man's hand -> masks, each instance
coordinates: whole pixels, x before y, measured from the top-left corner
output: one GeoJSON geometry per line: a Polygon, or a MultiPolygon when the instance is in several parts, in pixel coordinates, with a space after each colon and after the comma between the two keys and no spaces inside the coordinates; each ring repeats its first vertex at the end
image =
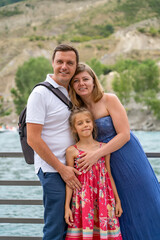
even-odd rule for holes
{"type": "Polygon", "coordinates": [[[75,174],[80,175],[81,175],[81,172],[80,172],[76,169],[73,167],[68,166],[64,166],[63,170],[61,171],[63,172],[59,172],[62,178],[71,189],[76,189],[76,187],[79,191],[80,190],[82,186],[81,185],[81,184],[75,174]]]}

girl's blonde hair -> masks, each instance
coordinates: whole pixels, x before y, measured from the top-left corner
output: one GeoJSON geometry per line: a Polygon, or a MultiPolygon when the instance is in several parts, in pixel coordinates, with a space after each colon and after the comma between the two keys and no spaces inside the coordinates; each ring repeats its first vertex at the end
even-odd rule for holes
{"type": "Polygon", "coordinates": [[[74,77],[78,74],[82,72],[86,72],[93,78],[93,82],[94,86],[92,94],[93,100],[95,102],[97,102],[102,98],[104,91],[95,73],[87,64],[83,63],[79,63],[77,67],[76,71],[70,82],[69,94],[72,102],[74,106],[79,107],[85,106],[84,105],[84,103],[79,95],[78,96],[73,88],[74,81],[74,77]]]}
{"type": "Polygon", "coordinates": [[[93,126],[93,130],[92,135],[94,139],[95,139],[97,135],[96,126],[93,115],[92,114],[87,108],[83,107],[79,108],[76,107],[72,109],[69,119],[70,129],[71,127],[72,134],[76,142],[78,142],[80,140],[78,135],[76,131],[75,130],[75,119],[77,114],[82,113],[89,115],[90,119],[92,120],[93,126]]]}

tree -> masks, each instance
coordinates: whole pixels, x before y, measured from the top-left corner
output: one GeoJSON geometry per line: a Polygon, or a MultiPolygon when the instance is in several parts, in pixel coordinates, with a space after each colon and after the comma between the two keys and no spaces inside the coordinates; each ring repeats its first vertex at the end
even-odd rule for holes
{"type": "Polygon", "coordinates": [[[117,74],[112,83],[112,85],[113,89],[119,98],[123,105],[129,103],[131,96],[132,91],[133,93],[133,86],[132,86],[134,78],[133,77],[133,73],[134,69],[138,66],[138,62],[136,60],[124,59],[118,59],[114,66],[112,66],[113,70],[114,70],[119,73],[117,74]]]}
{"type": "Polygon", "coordinates": [[[32,88],[39,82],[44,81],[45,78],[47,73],[51,73],[53,71],[50,63],[46,58],[42,57],[37,57],[39,58],[32,58],[28,61],[18,68],[15,78],[16,88],[12,88],[11,91],[12,94],[14,99],[14,103],[16,107],[16,113],[19,115],[22,110],[25,106],[27,102],[28,97],[31,92],[32,88]]]}
{"type": "Polygon", "coordinates": [[[159,70],[157,65],[155,61],[149,59],[141,62],[138,62],[134,60],[127,60],[119,59],[113,67],[113,69],[117,71],[119,75],[119,76],[115,77],[115,78],[112,85],[114,90],[120,99],[123,104],[126,104],[130,102],[131,92],[136,102],[140,102],[149,108],[157,118],[160,119],[160,99],[158,99],[157,94],[159,91],[160,83],[160,79],[159,70]]]}
{"type": "Polygon", "coordinates": [[[147,105],[150,110],[152,111],[156,118],[160,120],[160,99],[157,98],[156,92],[152,89],[152,90],[145,91],[143,94],[142,99],[143,104],[147,105]]]}
{"type": "Polygon", "coordinates": [[[103,64],[98,60],[96,58],[92,58],[91,60],[86,63],[93,69],[93,70],[97,76],[99,81],[100,81],[101,84],[104,89],[104,91],[108,90],[106,88],[106,79],[101,75],[103,74],[105,75],[111,71],[110,68],[103,64]]]}
{"type": "Polygon", "coordinates": [[[4,105],[4,99],[1,95],[0,98],[0,116],[2,117],[8,115],[10,115],[11,111],[11,109],[5,106],[4,105]]]}
{"type": "Polygon", "coordinates": [[[159,90],[159,85],[160,81],[159,80],[159,71],[158,66],[157,66],[155,61],[149,59],[145,61],[144,61],[137,66],[134,70],[133,76],[134,78],[133,86],[136,93],[141,95],[144,91],[148,91],[149,90],[154,89],[155,92],[158,92],[159,90]]]}
{"type": "Polygon", "coordinates": [[[93,70],[96,74],[98,78],[102,73],[103,75],[103,70],[104,66],[100,61],[95,58],[92,58],[91,60],[86,63],[93,69],[93,70]]]}
{"type": "Polygon", "coordinates": [[[129,103],[131,95],[132,89],[133,91],[132,82],[133,80],[129,70],[128,72],[127,70],[122,73],[118,73],[120,74],[116,75],[112,83],[112,85],[113,89],[122,103],[122,104],[126,104],[129,103]]]}

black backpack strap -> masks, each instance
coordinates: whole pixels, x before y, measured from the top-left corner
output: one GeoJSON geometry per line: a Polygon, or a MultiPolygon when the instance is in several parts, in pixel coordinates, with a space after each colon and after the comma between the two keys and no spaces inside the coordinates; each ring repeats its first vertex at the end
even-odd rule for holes
{"type": "Polygon", "coordinates": [[[26,106],[21,113],[19,117],[19,123],[18,121],[19,130],[19,134],[21,137],[22,139],[24,136],[24,128],[26,124],[26,106]]]}
{"type": "Polygon", "coordinates": [[[54,93],[61,101],[67,105],[69,109],[72,109],[72,105],[73,106],[70,100],[57,88],[56,88],[48,82],[41,82],[39,83],[33,87],[35,88],[37,86],[44,86],[54,93]]]}

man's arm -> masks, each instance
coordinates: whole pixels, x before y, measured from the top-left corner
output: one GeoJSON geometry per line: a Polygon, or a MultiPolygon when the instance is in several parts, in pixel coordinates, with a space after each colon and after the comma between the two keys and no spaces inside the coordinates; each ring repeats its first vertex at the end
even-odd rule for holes
{"type": "Polygon", "coordinates": [[[66,166],[60,162],[58,158],[54,155],[48,146],[42,138],[41,135],[43,127],[43,125],[39,124],[31,123],[27,123],[27,142],[41,158],[54,168],[54,169],[58,171],[62,178],[66,183],[69,187],[73,189],[76,188],[80,189],[81,187],[81,185],[75,174],[82,174],[75,169],[75,168],[68,166],[66,166]]]}

